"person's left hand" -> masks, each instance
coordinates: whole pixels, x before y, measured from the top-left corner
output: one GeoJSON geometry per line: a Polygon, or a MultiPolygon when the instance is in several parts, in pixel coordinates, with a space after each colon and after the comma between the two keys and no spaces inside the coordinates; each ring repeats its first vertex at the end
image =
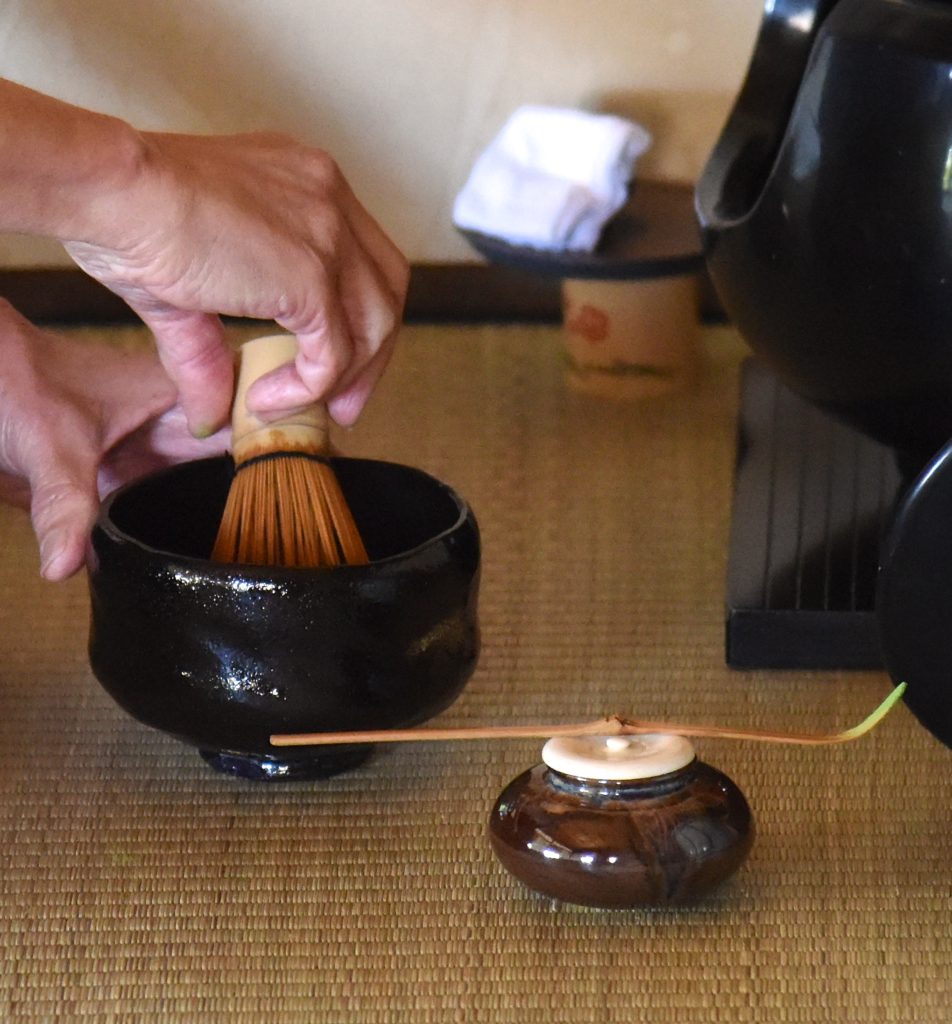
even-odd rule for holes
{"type": "Polygon", "coordinates": [[[130,479],[167,464],[226,451],[229,442],[227,429],[200,442],[190,435],[182,409],[176,405],[176,390],[153,352],[70,338],[36,328],[0,298],[0,499],[29,508],[39,545],[42,575],[49,580],[63,580],[83,567],[87,540],[102,496],[130,479]]]}

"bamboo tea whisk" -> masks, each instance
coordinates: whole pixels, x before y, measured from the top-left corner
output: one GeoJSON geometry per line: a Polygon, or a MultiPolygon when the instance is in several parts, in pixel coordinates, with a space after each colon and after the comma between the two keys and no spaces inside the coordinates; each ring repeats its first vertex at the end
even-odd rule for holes
{"type": "Polygon", "coordinates": [[[243,344],[232,419],[235,472],[211,558],[216,561],[260,565],[298,567],[328,567],[343,564],[365,564],[369,558],[331,463],[326,407],[321,404],[310,405],[276,421],[264,422],[246,408],[246,395],[252,384],[266,373],[293,360],[297,351],[296,339],[290,335],[273,335],[243,344]]]}

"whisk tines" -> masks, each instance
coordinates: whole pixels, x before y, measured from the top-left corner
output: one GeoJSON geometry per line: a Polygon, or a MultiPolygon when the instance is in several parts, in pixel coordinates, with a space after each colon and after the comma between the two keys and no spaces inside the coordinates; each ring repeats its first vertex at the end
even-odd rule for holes
{"type": "Polygon", "coordinates": [[[256,339],[241,348],[241,365],[233,415],[233,449],[236,468],[212,554],[213,560],[246,564],[300,567],[321,567],[367,563],[368,557],[357,527],[330,460],[326,411],[320,404],[302,409],[276,422],[264,422],[246,410],[245,395],[252,383],[265,373],[293,359],[296,349],[295,339],[287,334],[256,339]]]}

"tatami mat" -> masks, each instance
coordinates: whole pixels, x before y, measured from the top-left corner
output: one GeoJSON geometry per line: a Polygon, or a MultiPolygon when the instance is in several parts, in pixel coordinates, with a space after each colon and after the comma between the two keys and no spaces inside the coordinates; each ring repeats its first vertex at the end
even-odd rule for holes
{"type": "MultiPolygon", "coordinates": [[[[125,717],[90,676],[85,653],[88,607],[84,578],[53,586],[39,581],[32,535],[22,513],[0,512],[0,1019],[13,1021],[306,1022],[679,1022],[945,1024],[952,1018],[952,757],[901,708],[870,738],[845,747],[816,750],[705,741],[698,752],[737,780],[752,805],[760,831],[748,864],[718,895],[694,909],[666,912],[606,912],[548,903],[502,872],[485,841],[485,822],[500,788],[540,755],[537,741],[391,748],[348,776],[321,783],[268,787],[217,776],[191,750],[125,717]]],[[[462,699],[442,717],[448,724],[585,719],[609,712],[803,729],[838,728],[858,720],[885,695],[884,674],[736,673],[723,666],[723,601],[740,347],[729,330],[708,331],[709,364],[697,390],[638,402],[584,397],[566,389],[556,328],[408,328],[391,370],[358,428],[336,440],[345,452],[414,463],[447,480],[470,500],[481,523],[484,550],[481,662],[462,699]]]]}

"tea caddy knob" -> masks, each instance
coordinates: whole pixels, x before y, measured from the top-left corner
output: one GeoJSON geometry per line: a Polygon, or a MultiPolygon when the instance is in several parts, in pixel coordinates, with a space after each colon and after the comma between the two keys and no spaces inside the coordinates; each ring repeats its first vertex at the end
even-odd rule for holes
{"type": "Polygon", "coordinates": [[[680,770],[696,758],[692,743],[684,737],[670,734],[656,733],[639,735],[590,736],[560,736],[548,740],[542,750],[541,759],[549,768],[562,774],[591,782],[604,781],[632,781],[654,778],[680,770]]]}
{"type": "Polygon", "coordinates": [[[736,871],[747,856],[754,838],[753,818],[745,797],[733,781],[715,768],[698,760],[692,744],[682,736],[662,735],[555,737],[544,745],[541,762],[512,780],[499,796],[489,819],[489,838],[495,854],[506,869],[533,890],[562,902],[609,908],[664,906],[697,902],[736,871]]]}

